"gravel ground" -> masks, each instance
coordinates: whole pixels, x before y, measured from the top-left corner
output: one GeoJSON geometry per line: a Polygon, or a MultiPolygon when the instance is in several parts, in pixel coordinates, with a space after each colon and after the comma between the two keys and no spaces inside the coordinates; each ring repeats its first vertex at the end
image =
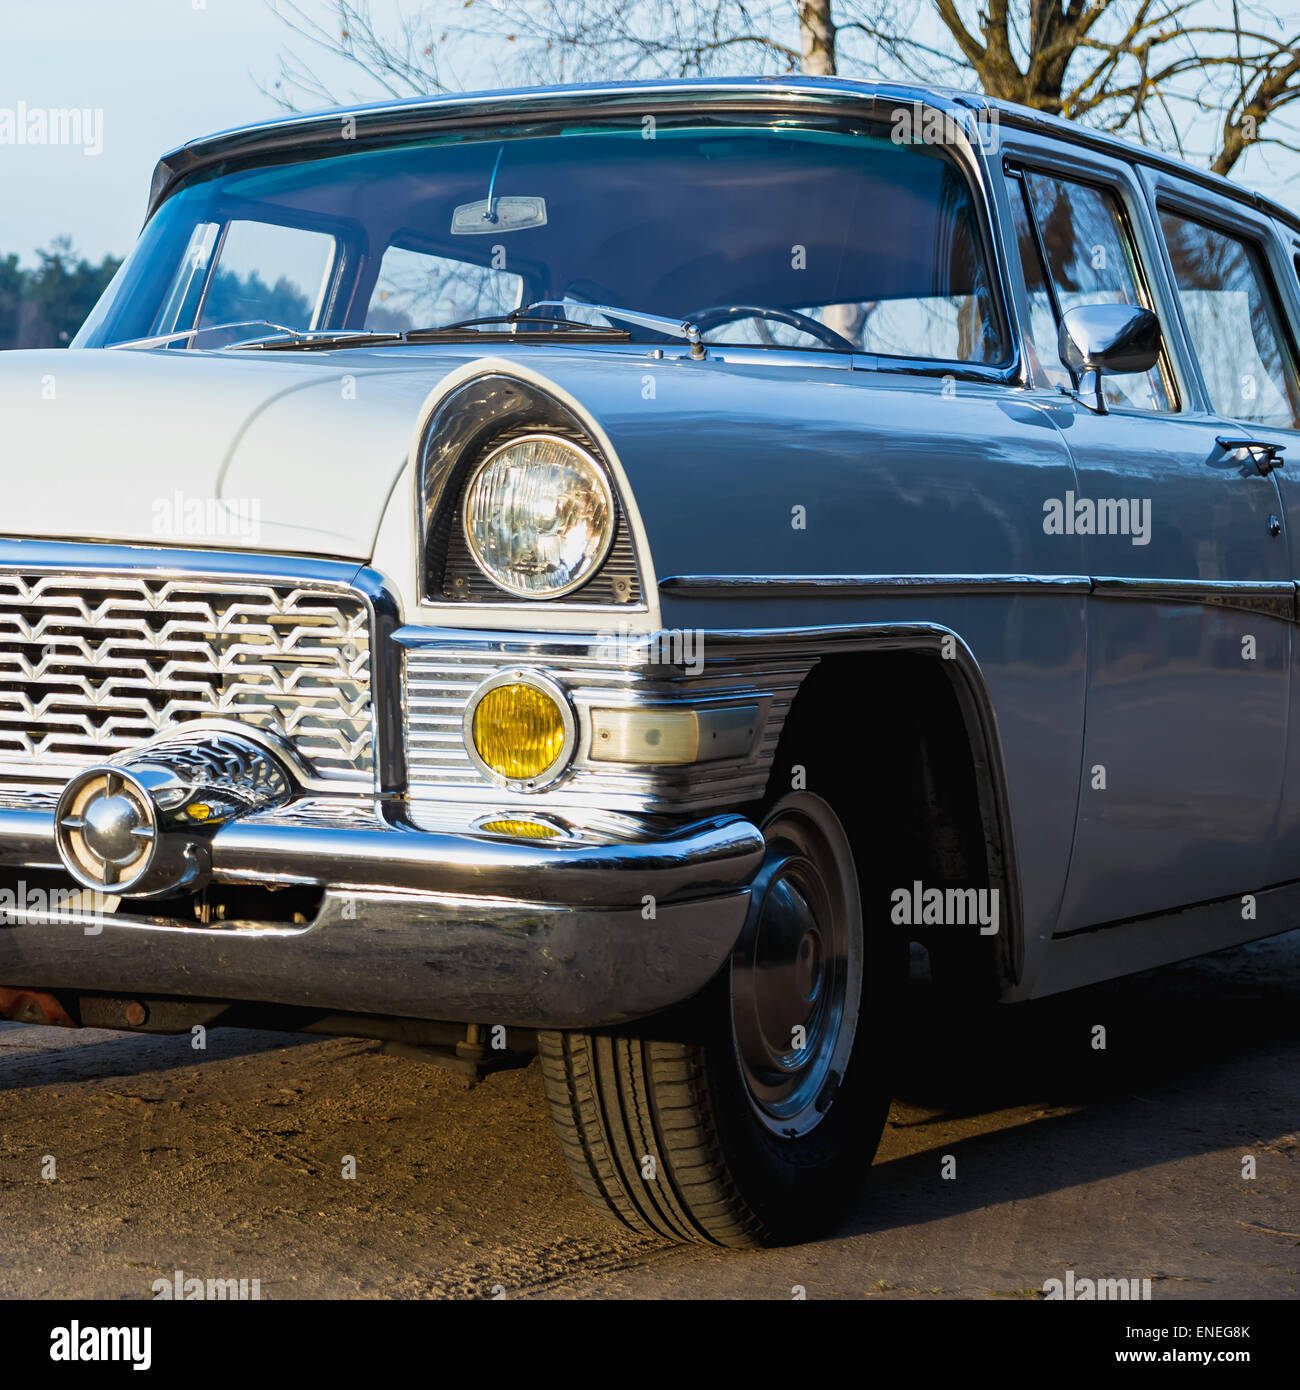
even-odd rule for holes
{"type": "Polygon", "coordinates": [[[664,1245],[626,1233],[587,1208],[571,1184],[546,1117],[536,1065],[469,1088],[436,1066],[382,1054],[375,1043],[222,1030],[210,1033],[207,1052],[192,1052],[189,1039],[0,1025],[0,1297],[150,1298],[154,1279],[186,1276],[259,1280],[261,1298],[783,1298],[1031,1298],[1071,1268],[1078,1277],[1151,1278],[1153,1298],[1295,1299],[1300,1274],[1300,931],[1289,936],[957,1027],[941,1017],[919,983],[897,1044],[902,1073],[884,1142],[860,1206],[835,1236],[813,1245],[750,1254],[664,1245]],[[1107,1027],[1107,1050],[1092,1048],[1093,1025],[1107,1027]]]}

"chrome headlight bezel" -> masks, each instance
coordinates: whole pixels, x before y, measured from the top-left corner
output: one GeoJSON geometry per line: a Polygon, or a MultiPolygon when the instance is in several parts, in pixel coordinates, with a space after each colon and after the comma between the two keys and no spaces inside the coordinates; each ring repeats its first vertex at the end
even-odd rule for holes
{"type": "Polygon", "coordinates": [[[618,509],[614,489],[605,466],[589,450],[563,435],[542,430],[514,436],[490,448],[470,471],[463,488],[460,512],[462,531],[469,555],[480,572],[499,590],[514,599],[529,602],[543,602],[574,593],[599,573],[613,547],[618,525],[618,509]],[[484,556],[476,540],[473,511],[476,487],[485,472],[496,464],[504,454],[530,442],[561,446],[585,472],[601,495],[605,511],[605,522],[600,542],[585,567],[565,584],[539,592],[511,584],[502,571],[484,556]]]}

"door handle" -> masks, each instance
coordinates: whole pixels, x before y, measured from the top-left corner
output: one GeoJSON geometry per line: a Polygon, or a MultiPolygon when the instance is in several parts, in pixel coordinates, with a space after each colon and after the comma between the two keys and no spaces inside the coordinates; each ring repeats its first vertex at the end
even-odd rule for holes
{"type": "Polygon", "coordinates": [[[1244,437],[1216,436],[1216,443],[1226,452],[1235,452],[1242,451],[1248,453],[1259,474],[1267,475],[1275,469],[1283,466],[1285,461],[1281,456],[1285,449],[1285,445],[1244,437]]]}

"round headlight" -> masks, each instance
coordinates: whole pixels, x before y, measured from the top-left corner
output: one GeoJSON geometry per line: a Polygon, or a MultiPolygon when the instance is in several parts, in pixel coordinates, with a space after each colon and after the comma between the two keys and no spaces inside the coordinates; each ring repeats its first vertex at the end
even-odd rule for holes
{"type": "Polygon", "coordinates": [[[605,471],[591,455],[565,438],[535,433],[513,439],[490,452],[477,467],[465,489],[464,528],[469,549],[480,570],[501,589],[519,598],[544,599],[566,594],[586,582],[605,559],[613,540],[615,517],[613,497],[605,471]]]}

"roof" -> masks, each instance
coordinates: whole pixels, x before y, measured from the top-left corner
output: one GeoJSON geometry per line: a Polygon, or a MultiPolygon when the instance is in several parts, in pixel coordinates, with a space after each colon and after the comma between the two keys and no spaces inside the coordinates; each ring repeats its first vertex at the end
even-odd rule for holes
{"type": "Polygon", "coordinates": [[[858,100],[928,105],[955,112],[996,112],[1000,123],[1039,132],[1159,168],[1254,207],[1300,231],[1300,216],[1279,202],[1180,159],[1100,131],[1017,104],[951,88],[865,81],[839,77],[788,76],[709,78],[575,84],[466,93],[451,93],[289,114],[211,134],[180,146],[163,156],[154,170],[148,214],[196,169],[232,158],[307,149],[343,142],[342,122],[353,121],[357,134],[403,137],[452,124],[494,123],[519,116],[523,107],[545,112],[566,108],[625,109],[639,101],[668,106],[686,100],[741,107],[755,98],[821,105],[858,100]]]}

